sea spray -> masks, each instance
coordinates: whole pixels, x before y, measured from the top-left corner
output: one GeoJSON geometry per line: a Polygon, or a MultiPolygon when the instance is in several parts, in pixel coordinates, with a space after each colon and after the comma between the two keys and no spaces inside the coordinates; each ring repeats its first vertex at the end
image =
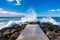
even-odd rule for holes
{"type": "Polygon", "coordinates": [[[29,14],[24,18],[21,19],[22,22],[27,22],[36,21],[37,20],[37,16],[35,12],[33,11],[28,12],[31,14],[29,14]]]}
{"type": "Polygon", "coordinates": [[[22,24],[26,22],[33,22],[37,21],[37,16],[34,10],[33,9],[29,9],[27,12],[27,16],[25,16],[24,18],[20,18],[22,19],[14,22],[17,24],[22,24]]]}
{"type": "Polygon", "coordinates": [[[0,30],[3,28],[8,27],[12,27],[13,24],[15,24],[14,21],[9,21],[5,26],[4,24],[1,28],[0,26],[0,30]]]}
{"type": "Polygon", "coordinates": [[[26,22],[36,22],[37,20],[37,16],[34,10],[32,8],[30,11],[29,9],[27,13],[29,14],[23,18],[20,19],[22,20],[10,21],[5,25],[0,28],[1,29],[7,27],[12,27],[12,25],[17,24],[21,25],[22,24],[26,22]]]}
{"type": "Polygon", "coordinates": [[[5,28],[3,26],[7,25],[7,22],[1,22],[0,25],[0,29],[5,28]]]}
{"type": "Polygon", "coordinates": [[[49,22],[54,24],[58,24],[57,23],[53,18],[49,17],[45,17],[41,19],[40,22],[49,22]]]}

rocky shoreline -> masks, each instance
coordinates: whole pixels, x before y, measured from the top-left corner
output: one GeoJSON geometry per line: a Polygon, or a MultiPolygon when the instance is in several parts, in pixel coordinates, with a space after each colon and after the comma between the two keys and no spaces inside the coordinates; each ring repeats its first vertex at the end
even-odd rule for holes
{"type": "Polygon", "coordinates": [[[60,40],[60,26],[52,24],[53,23],[46,23],[34,22],[27,22],[21,25],[17,24],[12,25],[12,27],[10,27],[4,28],[0,30],[0,40],[16,40],[19,36],[23,30],[26,26],[26,25],[31,24],[31,25],[34,24],[39,24],[39,25],[46,35],[50,40],[56,40],[54,39],[59,40],[60,40]]]}

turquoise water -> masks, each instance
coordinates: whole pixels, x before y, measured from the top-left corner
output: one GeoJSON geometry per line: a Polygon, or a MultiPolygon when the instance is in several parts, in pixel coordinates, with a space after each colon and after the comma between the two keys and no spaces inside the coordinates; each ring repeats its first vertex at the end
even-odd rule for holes
{"type": "MultiPolygon", "coordinates": [[[[60,22],[60,17],[52,17],[56,22],[60,22]]],[[[36,17],[39,19],[44,18],[42,17],[36,17]]]]}
{"type": "MultiPolygon", "coordinates": [[[[22,18],[20,17],[0,17],[0,22],[7,22],[11,20],[20,20],[22,18]]],[[[56,22],[60,22],[60,17],[53,17],[51,18],[55,19],[56,22]]],[[[41,19],[43,17],[38,17],[36,18],[41,19]]]]}
{"type": "Polygon", "coordinates": [[[20,20],[22,18],[20,17],[0,17],[0,22],[7,22],[11,20],[20,20]]]}
{"type": "Polygon", "coordinates": [[[55,22],[60,22],[60,17],[51,17],[57,21],[55,22]]]}

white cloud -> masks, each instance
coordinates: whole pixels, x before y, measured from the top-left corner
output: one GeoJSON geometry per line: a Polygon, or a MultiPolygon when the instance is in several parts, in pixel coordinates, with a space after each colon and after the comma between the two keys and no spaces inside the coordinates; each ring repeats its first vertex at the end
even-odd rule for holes
{"type": "Polygon", "coordinates": [[[60,9],[57,9],[57,11],[60,11],[60,9]]]}
{"type": "Polygon", "coordinates": [[[20,16],[25,16],[27,14],[23,13],[20,13],[8,11],[4,11],[1,7],[0,10],[0,17],[3,16],[1,17],[6,16],[8,17],[9,15],[10,17],[13,16],[17,17],[20,16]]]}
{"type": "Polygon", "coordinates": [[[13,2],[15,0],[6,0],[9,2],[13,2]]]}
{"type": "Polygon", "coordinates": [[[4,9],[0,8],[0,12],[1,11],[4,9]]]}
{"type": "Polygon", "coordinates": [[[21,5],[21,0],[16,0],[16,4],[14,5],[21,5]]]}
{"type": "Polygon", "coordinates": [[[5,0],[8,1],[10,3],[11,3],[18,6],[19,5],[21,5],[21,0],[5,0]],[[14,2],[15,1],[17,2],[14,2]],[[15,3],[12,3],[13,2],[15,3]]]}
{"type": "Polygon", "coordinates": [[[47,11],[57,11],[54,9],[50,10],[47,11]]]}
{"type": "Polygon", "coordinates": [[[56,17],[60,17],[60,9],[50,9],[52,10],[47,10],[49,11],[41,13],[37,16],[47,16],[56,17]]]}
{"type": "Polygon", "coordinates": [[[60,11],[60,9],[52,9],[50,10],[47,11],[50,12],[60,11]]]}
{"type": "Polygon", "coordinates": [[[17,0],[15,1],[19,4],[21,0],[17,0]]]}
{"type": "Polygon", "coordinates": [[[14,4],[18,6],[22,4],[19,3],[14,4]]]}

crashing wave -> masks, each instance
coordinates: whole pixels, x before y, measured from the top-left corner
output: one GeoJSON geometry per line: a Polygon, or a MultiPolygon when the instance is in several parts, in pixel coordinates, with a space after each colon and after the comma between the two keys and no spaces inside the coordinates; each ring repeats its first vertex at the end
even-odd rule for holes
{"type": "Polygon", "coordinates": [[[20,19],[22,20],[14,21],[10,21],[5,25],[0,28],[1,29],[5,27],[12,27],[12,25],[17,24],[21,25],[22,24],[26,22],[33,22],[34,20],[34,23],[37,19],[37,16],[35,12],[32,10],[28,12],[29,14],[25,17],[23,18],[20,19]],[[31,13],[29,13],[29,12],[30,12],[31,13]]]}
{"type": "Polygon", "coordinates": [[[25,18],[21,18],[21,21],[24,22],[28,22],[37,21],[37,17],[36,13],[32,10],[29,10],[28,13],[29,13],[25,18]]]}
{"type": "MultiPolygon", "coordinates": [[[[13,27],[11,26],[15,24],[19,24],[20,25],[25,23],[26,22],[34,22],[38,21],[36,13],[32,10],[28,11],[29,14],[25,17],[23,18],[21,18],[21,20],[14,21],[10,21],[5,25],[0,28],[1,29],[5,27],[13,27]]],[[[55,20],[50,17],[45,17],[41,19],[40,18],[40,22],[49,22],[55,24],[57,24],[55,20]]]]}
{"type": "Polygon", "coordinates": [[[5,28],[3,26],[7,25],[7,22],[3,22],[1,23],[0,24],[0,29],[5,28]]]}
{"type": "Polygon", "coordinates": [[[50,23],[57,24],[57,23],[53,18],[49,17],[45,17],[41,19],[40,22],[45,22],[45,23],[49,22],[50,23]]]}

